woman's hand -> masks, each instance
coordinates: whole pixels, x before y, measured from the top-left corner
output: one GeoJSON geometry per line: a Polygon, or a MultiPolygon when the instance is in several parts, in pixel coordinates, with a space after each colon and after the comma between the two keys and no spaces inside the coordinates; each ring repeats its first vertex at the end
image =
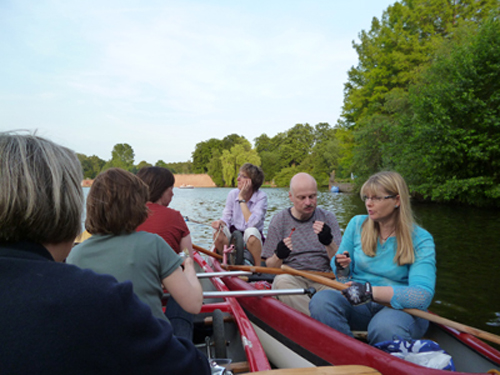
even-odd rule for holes
{"type": "Polygon", "coordinates": [[[335,257],[335,263],[337,270],[343,270],[347,268],[348,269],[350,265],[351,261],[351,259],[349,255],[349,252],[346,251],[342,254],[336,254],[335,257]]]}
{"type": "Polygon", "coordinates": [[[215,230],[217,230],[224,225],[224,222],[221,220],[216,220],[211,223],[211,227],[215,230]]]}
{"type": "Polygon", "coordinates": [[[252,183],[251,179],[246,179],[244,180],[243,181],[243,185],[238,195],[238,199],[240,200],[244,200],[248,201],[251,197],[253,193],[252,187],[252,183]]]}
{"type": "Polygon", "coordinates": [[[345,284],[350,286],[346,289],[342,290],[342,294],[347,298],[351,305],[356,306],[364,304],[373,301],[373,293],[371,284],[368,281],[364,284],[356,282],[350,282],[345,284]]]}

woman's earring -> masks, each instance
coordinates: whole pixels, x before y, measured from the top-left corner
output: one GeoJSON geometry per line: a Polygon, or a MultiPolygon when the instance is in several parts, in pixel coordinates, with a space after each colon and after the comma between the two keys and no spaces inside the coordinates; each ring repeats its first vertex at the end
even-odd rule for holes
{"type": "Polygon", "coordinates": [[[399,208],[399,206],[397,205],[395,205],[395,208],[399,208]]]}

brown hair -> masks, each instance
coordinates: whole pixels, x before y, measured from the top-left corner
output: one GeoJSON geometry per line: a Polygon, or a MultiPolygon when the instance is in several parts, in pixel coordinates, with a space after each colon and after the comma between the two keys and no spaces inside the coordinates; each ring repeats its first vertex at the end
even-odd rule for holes
{"type": "Polygon", "coordinates": [[[60,243],[74,240],[77,235],[81,233],[82,226],[81,222],[84,200],[81,182],[83,178],[81,164],[73,151],[33,134],[20,135],[15,132],[0,133],[0,242],[15,242],[26,240],[41,244],[48,243],[60,243]]]}
{"type": "Polygon", "coordinates": [[[245,163],[240,167],[240,171],[242,171],[246,173],[251,180],[252,182],[252,189],[254,192],[258,190],[261,186],[264,181],[264,175],[263,170],[259,167],[250,163],[245,163]]]}
{"type": "Polygon", "coordinates": [[[158,201],[166,190],[174,185],[175,181],[175,178],[171,171],[166,168],[160,167],[144,167],[139,170],[137,176],[148,185],[149,189],[149,201],[154,203],[158,201]]]}
{"type": "Polygon", "coordinates": [[[120,168],[110,168],[97,176],[93,183],[87,198],[87,214],[85,225],[88,232],[92,234],[111,234],[118,235],[124,232],[131,233],[135,231],[137,227],[147,219],[148,215],[148,210],[146,206],[148,199],[148,187],[143,181],[133,174],[120,168]]]}

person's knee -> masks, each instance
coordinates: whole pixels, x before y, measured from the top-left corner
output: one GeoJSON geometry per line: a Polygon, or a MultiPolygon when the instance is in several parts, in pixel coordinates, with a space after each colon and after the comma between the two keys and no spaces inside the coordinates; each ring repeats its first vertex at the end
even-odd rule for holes
{"type": "Polygon", "coordinates": [[[254,247],[260,244],[260,241],[254,236],[250,236],[247,241],[247,247],[254,247]]]}
{"type": "Polygon", "coordinates": [[[330,303],[331,297],[331,290],[323,290],[325,291],[320,291],[313,295],[310,301],[309,305],[309,309],[311,312],[311,316],[315,317],[316,316],[320,316],[323,311],[325,311],[325,306],[330,303]]]}
{"type": "Polygon", "coordinates": [[[368,326],[368,339],[371,345],[379,342],[391,340],[396,338],[404,340],[412,340],[412,328],[414,324],[414,320],[410,317],[409,319],[405,316],[393,316],[390,314],[382,314],[378,313],[370,322],[368,326]]]}
{"type": "Polygon", "coordinates": [[[273,285],[273,289],[289,289],[293,283],[293,276],[289,275],[278,275],[274,278],[273,285]]]}

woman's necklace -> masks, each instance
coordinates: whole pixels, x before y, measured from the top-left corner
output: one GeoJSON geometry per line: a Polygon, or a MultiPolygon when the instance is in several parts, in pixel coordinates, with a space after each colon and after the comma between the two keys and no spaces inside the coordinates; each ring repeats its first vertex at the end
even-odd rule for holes
{"type": "Polygon", "coordinates": [[[393,234],[394,234],[395,230],[394,228],[389,235],[388,234],[385,238],[383,237],[382,236],[380,232],[380,234],[379,237],[380,235],[381,244],[384,244],[389,237],[393,234]]]}

